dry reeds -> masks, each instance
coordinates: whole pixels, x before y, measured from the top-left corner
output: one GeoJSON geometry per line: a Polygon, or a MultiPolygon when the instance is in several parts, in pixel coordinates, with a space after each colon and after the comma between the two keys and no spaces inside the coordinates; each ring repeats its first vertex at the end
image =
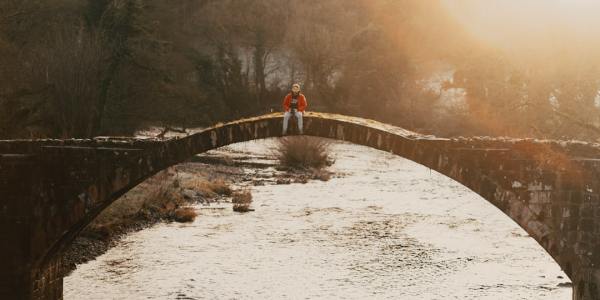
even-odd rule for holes
{"type": "Polygon", "coordinates": [[[160,214],[168,213],[186,202],[179,187],[179,181],[176,177],[174,180],[166,180],[163,178],[157,177],[155,182],[148,182],[148,190],[143,204],[143,208],[152,212],[157,212],[160,214]]]}
{"type": "Polygon", "coordinates": [[[245,190],[243,191],[235,192],[232,196],[233,210],[237,212],[246,212],[251,211],[253,210],[249,208],[252,202],[252,195],[250,191],[249,190],[245,190]]]}
{"type": "Polygon", "coordinates": [[[280,164],[283,166],[296,169],[311,169],[309,168],[320,169],[333,163],[333,161],[329,154],[329,147],[330,143],[325,139],[305,136],[300,136],[296,137],[286,137],[278,140],[278,144],[275,149],[275,154],[279,160],[280,164]]]}
{"type": "Polygon", "coordinates": [[[157,174],[139,185],[117,200],[106,209],[92,222],[91,226],[100,227],[111,224],[118,224],[130,219],[139,214],[155,214],[165,210],[169,203],[175,203],[179,204],[184,202],[183,198],[178,187],[179,183],[179,179],[176,173],[172,169],[168,169],[157,174]]]}
{"type": "Polygon", "coordinates": [[[196,214],[194,210],[190,208],[181,208],[191,202],[185,199],[183,189],[193,189],[206,198],[213,198],[219,196],[231,196],[233,192],[226,181],[221,179],[209,180],[202,178],[183,179],[171,168],[153,176],[130,191],[125,195],[116,201],[104,211],[93,221],[92,226],[99,228],[108,226],[124,224],[128,220],[137,217],[149,220],[163,219],[168,220],[174,220],[180,222],[190,222],[195,218],[196,214]]]}
{"type": "Polygon", "coordinates": [[[197,213],[193,208],[189,207],[182,207],[184,208],[179,208],[175,210],[173,214],[173,218],[175,221],[184,223],[187,222],[193,222],[197,215],[197,213]]]}
{"type": "Polygon", "coordinates": [[[186,188],[191,189],[199,193],[205,197],[211,198],[217,195],[227,196],[231,196],[233,192],[230,187],[228,183],[221,179],[209,181],[203,178],[199,178],[191,180],[185,182],[184,185],[186,188]]]}

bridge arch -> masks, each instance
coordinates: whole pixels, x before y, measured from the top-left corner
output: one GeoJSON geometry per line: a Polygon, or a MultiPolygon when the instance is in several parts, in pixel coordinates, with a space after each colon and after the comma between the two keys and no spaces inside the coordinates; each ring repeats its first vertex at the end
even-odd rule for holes
{"type": "MultiPolygon", "coordinates": [[[[590,213],[575,205],[588,202],[593,216],[596,208],[600,215],[598,192],[600,188],[597,178],[599,168],[590,160],[577,160],[572,157],[600,157],[600,147],[571,143],[514,139],[468,138],[446,139],[423,135],[400,128],[370,120],[331,114],[306,113],[304,125],[305,135],[341,140],[393,153],[439,172],[472,190],[501,210],[521,227],[547,251],[574,282],[576,293],[581,293],[581,299],[597,290],[594,276],[600,276],[594,265],[599,260],[595,255],[581,256],[581,249],[566,246],[579,242],[591,246],[590,251],[600,246],[594,237],[600,225],[579,216],[590,213]],[[588,236],[572,232],[581,228],[588,236]]],[[[149,177],[166,168],[185,161],[194,155],[234,143],[281,136],[282,114],[271,114],[214,126],[185,137],[167,140],[107,139],[56,141],[47,141],[31,147],[37,152],[45,168],[61,168],[63,172],[52,185],[70,183],[69,188],[51,193],[46,200],[57,201],[68,199],[58,210],[67,214],[46,237],[44,248],[32,265],[42,269],[63,249],[70,244],[81,230],[116,199],[149,177]],[[84,172],[73,172],[78,169],[84,172]]],[[[50,189],[42,183],[41,189],[50,189]]]]}

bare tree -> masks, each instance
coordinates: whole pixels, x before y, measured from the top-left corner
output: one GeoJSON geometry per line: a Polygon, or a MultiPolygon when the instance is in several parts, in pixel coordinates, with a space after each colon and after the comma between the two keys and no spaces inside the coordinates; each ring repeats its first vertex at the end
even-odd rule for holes
{"type": "Polygon", "coordinates": [[[100,111],[104,110],[101,95],[100,83],[106,70],[106,52],[102,38],[94,33],[85,32],[83,28],[60,28],[49,36],[47,44],[37,51],[36,77],[44,82],[51,90],[48,106],[56,123],[60,129],[60,135],[64,137],[88,137],[95,134],[95,123],[100,111]]]}

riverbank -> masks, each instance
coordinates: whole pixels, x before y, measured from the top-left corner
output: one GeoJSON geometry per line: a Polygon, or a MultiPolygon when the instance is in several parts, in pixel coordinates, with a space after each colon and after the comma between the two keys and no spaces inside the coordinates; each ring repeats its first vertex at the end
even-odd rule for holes
{"type": "Polygon", "coordinates": [[[161,172],[142,183],[117,200],[97,217],[76,239],[70,248],[64,252],[63,261],[65,276],[75,270],[77,265],[85,263],[103,254],[118,243],[127,234],[142,230],[160,222],[193,221],[189,214],[196,215],[191,205],[209,206],[214,203],[230,204],[233,191],[247,191],[253,186],[277,184],[306,183],[311,180],[328,181],[333,174],[325,170],[297,170],[281,167],[277,162],[273,154],[257,155],[224,149],[215,151],[193,157],[190,161],[161,172]]]}
{"type": "Polygon", "coordinates": [[[177,166],[161,172],[142,183],[117,200],[86,227],[63,256],[63,264],[67,274],[76,268],[76,264],[82,264],[104,253],[113,246],[120,238],[128,233],[141,230],[159,222],[184,221],[187,213],[187,220],[191,221],[188,206],[197,203],[208,203],[231,194],[231,190],[228,183],[222,180],[211,180],[206,177],[200,176],[191,181],[192,173],[181,172],[177,166]]]}

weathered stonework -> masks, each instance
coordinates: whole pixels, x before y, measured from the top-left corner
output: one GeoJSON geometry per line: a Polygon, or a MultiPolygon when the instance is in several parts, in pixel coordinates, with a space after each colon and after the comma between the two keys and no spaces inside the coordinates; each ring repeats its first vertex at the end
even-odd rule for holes
{"type": "MultiPolygon", "coordinates": [[[[69,245],[81,230],[114,200],[150,176],[168,167],[186,160],[193,155],[233,143],[281,136],[282,114],[272,114],[218,125],[187,137],[167,140],[144,140],[124,138],[99,138],[87,140],[28,140],[0,141],[0,236],[2,243],[0,250],[0,299],[60,299],[62,295],[62,280],[57,255],[69,245]]],[[[308,135],[343,140],[393,153],[435,170],[463,184],[496,206],[528,232],[556,260],[573,282],[575,299],[600,299],[600,176],[600,145],[575,142],[480,137],[449,139],[426,136],[374,121],[331,114],[309,113],[305,117],[304,132],[308,135]]]]}

